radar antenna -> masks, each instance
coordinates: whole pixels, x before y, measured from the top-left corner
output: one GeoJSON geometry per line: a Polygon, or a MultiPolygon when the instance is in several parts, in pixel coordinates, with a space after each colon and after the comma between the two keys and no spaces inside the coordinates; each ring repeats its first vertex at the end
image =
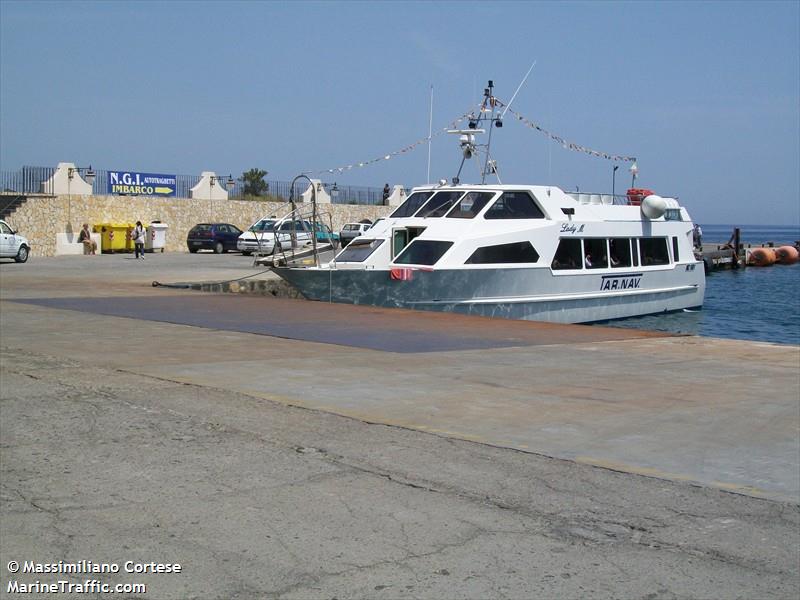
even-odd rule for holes
{"type": "Polygon", "coordinates": [[[485,152],[485,160],[481,172],[481,183],[484,184],[487,175],[496,175],[500,182],[496,161],[491,158],[490,152],[492,136],[492,130],[503,126],[502,116],[498,110],[503,104],[493,96],[493,81],[489,79],[477,116],[474,111],[469,117],[468,129],[460,129],[448,130],[448,133],[459,135],[459,142],[462,153],[462,159],[456,177],[452,179],[454,186],[460,182],[460,177],[465,161],[474,157],[481,152],[485,152]],[[475,134],[486,133],[486,129],[480,127],[484,122],[488,128],[489,136],[486,144],[477,144],[475,134]]]}

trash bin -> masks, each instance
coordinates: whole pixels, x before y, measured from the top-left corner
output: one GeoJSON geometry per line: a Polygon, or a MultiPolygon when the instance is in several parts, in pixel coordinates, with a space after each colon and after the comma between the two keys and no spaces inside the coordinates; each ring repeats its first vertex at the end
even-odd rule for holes
{"type": "Polygon", "coordinates": [[[103,253],[109,253],[117,251],[133,251],[133,244],[130,234],[135,225],[128,223],[103,223],[94,225],[94,231],[101,234],[101,249],[103,253]]]}
{"type": "Polygon", "coordinates": [[[146,238],[145,249],[149,251],[154,251],[158,249],[163,253],[166,243],[166,231],[169,226],[158,221],[153,221],[147,228],[147,234],[146,238]]]}

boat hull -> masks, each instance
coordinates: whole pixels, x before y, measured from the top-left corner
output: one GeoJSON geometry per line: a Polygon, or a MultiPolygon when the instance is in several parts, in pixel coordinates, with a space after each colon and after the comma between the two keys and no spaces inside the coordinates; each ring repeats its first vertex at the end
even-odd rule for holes
{"type": "Polygon", "coordinates": [[[274,267],[273,271],[311,300],[448,312],[501,318],[569,323],[585,323],[676,311],[702,306],[705,288],[705,280],[702,263],[676,264],[671,269],[610,271],[565,275],[555,274],[547,268],[501,268],[466,270],[401,270],[395,274],[408,279],[393,279],[390,271],[274,267]]]}

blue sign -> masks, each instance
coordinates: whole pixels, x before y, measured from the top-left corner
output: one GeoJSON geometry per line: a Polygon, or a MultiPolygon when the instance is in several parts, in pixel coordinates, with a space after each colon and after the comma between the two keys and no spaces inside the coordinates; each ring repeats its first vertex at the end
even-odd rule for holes
{"type": "Polygon", "coordinates": [[[144,173],[120,171],[108,171],[108,193],[120,195],[138,195],[171,197],[176,195],[177,184],[175,175],[144,173]]]}

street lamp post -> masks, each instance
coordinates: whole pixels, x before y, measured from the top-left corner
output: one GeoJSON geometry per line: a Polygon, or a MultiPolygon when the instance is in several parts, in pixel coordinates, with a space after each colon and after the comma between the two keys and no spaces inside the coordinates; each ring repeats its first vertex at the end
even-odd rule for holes
{"type": "Polygon", "coordinates": [[[616,172],[619,168],[619,165],[614,165],[612,173],[612,205],[615,201],[615,178],[616,172]]]}
{"type": "MultiPolygon", "coordinates": [[[[226,190],[231,191],[235,185],[235,181],[233,180],[232,175],[229,174],[228,178],[225,182],[226,190]]],[[[219,182],[226,178],[223,176],[217,176],[215,175],[210,177],[210,184],[213,188],[217,182],[219,182]]]]}
{"type": "Polygon", "coordinates": [[[81,172],[85,172],[85,180],[88,185],[93,186],[96,174],[91,165],[87,167],[69,167],[67,172],[68,178],[68,224],[71,224],[71,182],[75,176],[76,172],[79,176],[81,172]]]}
{"type": "MultiPolygon", "coordinates": [[[[221,182],[225,179],[224,176],[220,176],[212,175],[210,178],[210,183],[211,191],[210,198],[211,204],[212,220],[213,218],[213,189],[215,185],[219,182],[221,182]]],[[[228,192],[232,190],[235,185],[235,182],[230,174],[227,179],[224,184],[228,192]]]]}
{"type": "Polygon", "coordinates": [[[96,176],[96,174],[90,165],[89,167],[68,167],[68,182],[71,182],[77,172],[78,173],[85,172],[85,179],[87,184],[92,185],[96,176]]]}

